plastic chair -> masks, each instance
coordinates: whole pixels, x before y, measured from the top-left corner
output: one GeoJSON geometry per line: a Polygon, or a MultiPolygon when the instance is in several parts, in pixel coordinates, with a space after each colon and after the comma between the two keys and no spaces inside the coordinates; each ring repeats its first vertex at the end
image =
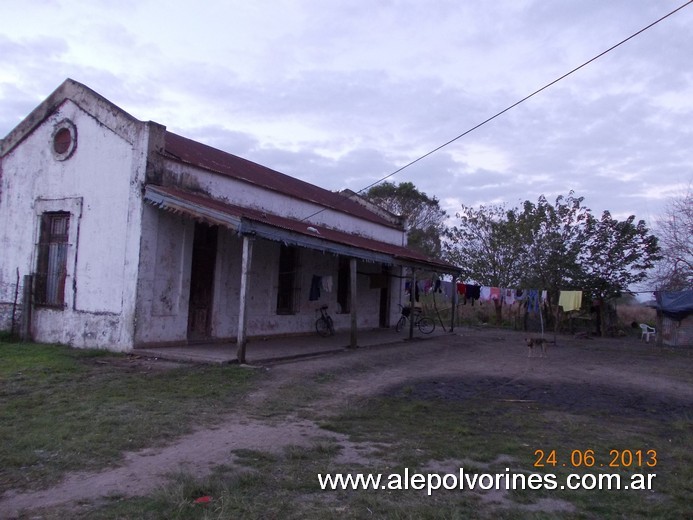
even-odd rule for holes
{"type": "Polygon", "coordinates": [[[641,340],[645,339],[649,344],[650,338],[650,336],[655,336],[656,334],[656,329],[646,324],[640,324],[640,327],[642,332],[641,336],[641,340]]]}

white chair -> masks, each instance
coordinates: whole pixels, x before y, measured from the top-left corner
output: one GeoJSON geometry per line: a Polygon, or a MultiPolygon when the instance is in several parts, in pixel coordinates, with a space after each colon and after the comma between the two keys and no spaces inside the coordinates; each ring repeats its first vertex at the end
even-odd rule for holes
{"type": "Polygon", "coordinates": [[[642,332],[641,336],[641,340],[645,339],[649,344],[650,338],[650,336],[655,336],[656,334],[656,329],[646,324],[640,324],[640,327],[642,332]]]}

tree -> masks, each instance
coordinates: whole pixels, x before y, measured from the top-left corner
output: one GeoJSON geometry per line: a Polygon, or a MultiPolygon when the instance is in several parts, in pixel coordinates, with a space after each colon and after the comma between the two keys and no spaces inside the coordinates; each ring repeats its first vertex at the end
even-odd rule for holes
{"type": "Polygon", "coordinates": [[[445,259],[461,268],[461,279],[481,285],[504,287],[516,286],[520,282],[522,273],[520,264],[521,247],[509,213],[503,206],[480,206],[478,210],[471,207],[463,206],[461,211],[455,215],[459,220],[459,225],[448,228],[445,234],[446,240],[443,246],[445,259]]]}
{"type": "Polygon", "coordinates": [[[458,216],[459,224],[449,229],[444,249],[447,259],[462,268],[463,279],[483,285],[510,287],[537,288],[549,290],[551,295],[550,301],[557,301],[559,291],[565,289],[584,290],[591,297],[605,301],[619,296],[631,286],[643,280],[659,257],[657,238],[649,233],[644,221],[635,222],[634,215],[621,222],[612,218],[607,210],[600,219],[595,218],[587,207],[583,206],[583,199],[570,192],[568,196],[559,196],[552,205],[542,195],[535,204],[526,200],[521,209],[515,208],[508,210],[501,206],[473,208],[464,206],[458,216]]]}
{"type": "MultiPolygon", "coordinates": [[[[446,240],[443,246],[445,259],[461,268],[461,279],[483,285],[502,287],[511,287],[518,286],[522,275],[521,261],[522,257],[522,245],[518,237],[515,212],[506,210],[503,206],[481,206],[478,210],[463,205],[462,211],[456,214],[460,222],[459,226],[454,226],[446,231],[446,240]]],[[[496,300],[495,306],[497,324],[502,322],[502,305],[496,300]]]]}
{"type": "Polygon", "coordinates": [[[586,225],[587,239],[581,261],[583,272],[582,288],[594,299],[599,300],[599,323],[605,325],[600,328],[602,336],[606,335],[609,324],[607,316],[609,300],[618,298],[632,286],[647,278],[647,270],[651,269],[660,258],[657,238],[650,234],[643,220],[634,225],[635,217],[631,215],[624,222],[613,219],[608,211],[604,211],[600,220],[590,216],[586,225]]]}
{"type": "Polygon", "coordinates": [[[587,241],[582,252],[581,264],[583,272],[581,284],[594,298],[601,299],[618,298],[633,285],[642,281],[647,277],[647,273],[661,257],[657,237],[650,233],[643,220],[635,224],[635,216],[631,215],[624,221],[614,220],[609,211],[604,211],[600,220],[590,216],[586,224],[587,241]]]}
{"type": "Polygon", "coordinates": [[[432,198],[420,191],[410,182],[403,182],[398,185],[389,182],[385,182],[370,188],[365,195],[367,199],[392,213],[404,217],[407,230],[409,246],[422,252],[432,257],[439,257],[441,253],[441,238],[445,229],[446,212],[440,208],[439,201],[435,196],[432,198]]]}
{"type": "Polygon", "coordinates": [[[670,199],[664,213],[655,223],[655,232],[658,237],[662,251],[662,258],[656,267],[656,271],[651,280],[657,289],[670,290],[684,290],[693,288],[693,192],[689,186],[686,193],[682,196],[670,199]]]}
{"type": "Polygon", "coordinates": [[[566,197],[559,195],[552,206],[542,194],[536,204],[529,201],[524,202],[522,212],[518,213],[517,222],[518,230],[522,244],[522,282],[526,287],[545,288],[550,294],[549,303],[550,307],[557,301],[559,290],[574,287],[581,277],[580,254],[586,240],[585,227],[590,210],[583,205],[584,197],[575,197],[572,191],[566,197]]]}

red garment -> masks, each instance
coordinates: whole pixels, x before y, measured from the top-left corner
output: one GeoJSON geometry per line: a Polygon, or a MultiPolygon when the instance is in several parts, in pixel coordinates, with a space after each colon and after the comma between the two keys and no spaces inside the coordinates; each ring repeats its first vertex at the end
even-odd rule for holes
{"type": "Polygon", "coordinates": [[[467,294],[466,293],[466,285],[463,283],[458,282],[456,285],[457,285],[457,290],[458,294],[463,295],[467,294]]]}

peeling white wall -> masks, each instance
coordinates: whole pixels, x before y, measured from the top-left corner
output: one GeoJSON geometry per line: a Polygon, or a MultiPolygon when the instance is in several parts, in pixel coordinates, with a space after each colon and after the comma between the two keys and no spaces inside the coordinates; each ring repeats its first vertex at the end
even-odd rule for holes
{"type": "Polygon", "coordinates": [[[65,308],[61,310],[38,307],[33,310],[32,335],[36,341],[65,343],[78,347],[96,347],[124,350],[132,346],[132,329],[139,248],[139,224],[141,208],[141,185],[147,165],[138,151],[148,139],[145,125],[121,125],[117,133],[93,117],[105,109],[98,102],[93,106],[81,107],[71,101],[66,101],[2,159],[2,197],[0,201],[0,243],[4,252],[0,268],[0,280],[14,279],[18,267],[21,275],[34,273],[36,266],[40,216],[43,211],[70,211],[69,228],[68,276],[65,287],[65,308]],[[65,119],[72,121],[77,128],[77,146],[72,156],[63,161],[56,160],[52,151],[52,137],[55,125],[65,119]]]}
{"type": "MultiPolygon", "coordinates": [[[[187,340],[188,305],[194,224],[192,220],[145,205],[143,221],[142,261],[138,294],[137,345],[174,344],[187,340]]],[[[280,243],[261,239],[255,239],[249,280],[248,309],[248,335],[257,337],[286,334],[311,333],[318,315],[316,311],[321,305],[326,304],[338,330],[348,330],[352,321],[349,313],[340,314],[337,298],[339,257],[308,249],[300,249],[299,258],[300,269],[297,274],[296,313],[286,315],[276,313],[280,243]],[[332,292],[321,291],[319,300],[309,300],[313,275],[333,277],[332,292]]],[[[238,333],[242,240],[233,230],[219,228],[218,233],[211,322],[211,339],[234,341],[238,333]]],[[[359,328],[375,328],[379,326],[380,289],[371,289],[369,273],[378,275],[382,270],[380,264],[358,261],[358,300],[356,305],[359,328]]],[[[399,297],[399,285],[394,283],[390,293],[391,322],[399,311],[395,302],[399,297]]]]}
{"type": "MultiPolygon", "coordinates": [[[[143,215],[135,345],[182,343],[187,340],[191,264],[195,221],[145,204],[143,215]]],[[[249,283],[247,328],[249,336],[268,336],[278,334],[311,333],[318,315],[315,310],[322,304],[327,304],[337,329],[348,329],[351,325],[351,314],[338,312],[337,293],[339,257],[308,249],[301,249],[296,312],[288,315],[278,314],[276,310],[280,243],[255,238],[249,283]],[[323,292],[319,300],[311,302],[309,295],[313,275],[333,277],[333,291],[328,293],[323,292]]],[[[162,160],[165,183],[209,193],[214,198],[236,204],[301,219],[321,208],[314,204],[294,199],[241,181],[169,160],[162,160]]],[[[210,339],[235,341],[238,330],[242,249],[242,238],[233,230],[219,227],[217,239],[217,252],[213,290],[210,339]]],[[[358,261],[358,300],[355,304],[359,328],[374,328],[380,325],[380,289],[371,289],[369,274],[381,274],[381,264],[358,261]]],[[[313,222],[399,245],[403,242],[403,231],[328,210],[313,218],[313,222]]],[[[399,313],[400,284],[394,278],[390,289],[389,322],[394,323],[399,313]]]]}
{"type": "Polygon", "coordinates": [[[305,222],[320,225],[401,246],[406,244],[406,233],[394,227],[381,225],[306,201],[296,199],[249,183],[173,161],[166,161],[166,182],[206,192],[216,199],[240,206],[248,207],[299,220],[312,216],[305,222]]]}

